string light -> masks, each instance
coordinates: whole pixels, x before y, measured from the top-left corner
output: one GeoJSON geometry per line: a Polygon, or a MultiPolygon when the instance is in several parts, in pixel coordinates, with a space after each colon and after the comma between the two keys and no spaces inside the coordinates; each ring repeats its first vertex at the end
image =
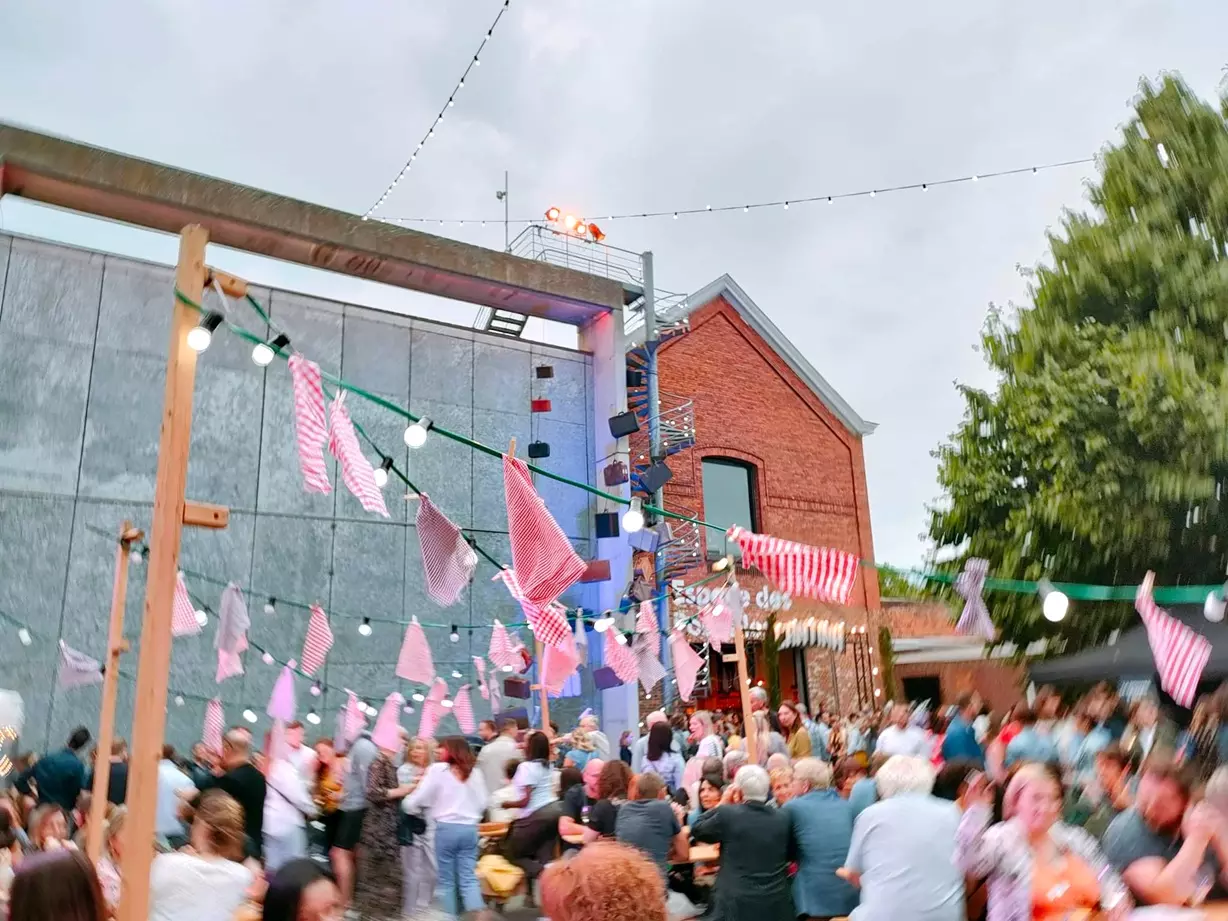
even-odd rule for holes
{"type": "Polygon", "coordinates": [[[381,489],[385,487],[389,480],[389,474],[393,465],[393,461],[391,457],[384,457],[381,462],[380,466],[373,471],[374,481],[377,487],[381,489]]]}
{"type": "Polygon", "coordinates": [[[201,353],[209,348],[214,332],[223,320],[221,313],[206,311],[202,316],[197,326],[192,328],[187,335],[187,345],[194,351],[201,353]]]}
{"type": "Polygon", "coordinates": [[[262,656],[262,660],[264,664],[270,666],[274,664],[274,658],[271,653],[265,651],[262,656]]]}
{"type": "Polygon", "coordinates": [[[599,633],[604,633],[615,623],[614,618],[610,616],[603,616],[594,621],[593,626],[595,631],[599,633]]]}
{"type": "MultiPolygon", "coordinates": [[[[875,187],[840,193],[826,193],[809,196],[791,196],[787,199],[692,208],[668,208],[660,210],[606,214],[605,221],[665,218],[697,214],[713,214],[740,210],[744,213],[754,209],[771,209],[785,206],[821,202],[834,203],[836,199],[875,198],[878,194],[913,191],[928,191],[930,187],[974,183],[987,179],[1029,174],[1035,175],[1041,171],[1047,171],[1094,163],[1093,156],[1009,169],[983,172],[930,181],[905,183],[900,185],[875,187]]],[[[435,218],[408,217],[382,218],[389,223],[441,223],[460,224],[460,219],[443,220],[435,218]]],[[[537,223],[537,218],[512,219],[511,224],[526,225],[537,223]]],[[[558,219],[547,216],[547,220],[552,222],[558,219]]],[[[468,222],[480,219],[464,219],[468,222]]]]}
{"type": "Polygon", "coordinates": [[[462,673],[459,671],[454,669],[451,674],[452,678],[459,679],[463,677],[462,673]]]}
{"type": "Polygon", "coordinates": [[[446,698],[440,701],[441,706],[449,709],[453,707],[453,701],[446,698]]]}
{"type": "Polygon", "coordinates": [[[307,714],[306,718],[307,722],[313,725],[319,725],[321,718],[314,709],[307,714]]]}
{"type": "Polygon", "coordinates": [[[140,566],[144,559],[140,549],[134,548],[129,553],[129,560],[132,565],[140,566]]]}
{"type": "Polygon", "coordinates": [[[456,625],[452,625],[450,631],[449,638],[452,643],[456,643],[459,642],[460,637],[458,629],[456,625]]]}
{"type": "Polygon", "coordinates": [[[174,702],[177,707],[182,707],[184,704],[184,698],[179,695],[175,695],[174,702]]]}
{"type": "Polygon", "coordinates": [[[622,525],[624,530],[630,533],[638,532],[644,527],[645,521],[644,515],[642,509],[642,499],[635,497],[630,500],[630,506],[626,512],[622,515],[622,525]]]}
{"type": "Polygon", "coordinates": [[[317,697],[322,695],[322,689],[319,680],[313,682],[312,686],[310,690],[311,695],[317,697]]]}
{"type": "Polygon", "coordinates": [[[505,0],[494,20],[489,27],[477,50],[444,105],[435,117],[425,137],[418,144],[414,152],[405,162],[401,169],[379,197],[362,216],[362,220],[368,220],[384,203],[392,191],[409,172],[418,152],[422,149],[427,139],[434,137],[435,129],[444,118],[447,109],[453,106],[456,94],[465,86],[465,80],[472,68],[480,66],[480,55],[509,6],[511,0],[505,0]]]}
{"type": "Polygon", "coordinates": [[[432,421],[426,417],[422,417],[416,421],[412,423],[405,429],[404,436],[404,440],[406,445],[411,448],[420,448],[425,444],[428,433],[433,426],[432,421]]]}
{"type": "Polygon", "coordinates": [[[274,615],[276,612],[276,599],[270,596],[263,606],[263,612],[267,615],[274,615]]]}
{"type": "Polygon", "coordinates": [[[358,629],[359,634],[365,637],[372,635],[372,629],[369,618],[364,618],[358,629]]]}
{"type": "Polygon", "coordinates": [[[195,618],[198,625],[202,627],[206,626],[208,622],[208,615],[206,611],[202,609],[195,610],[195,618]]]}
{"type": "Polygon", "coordinates": [[[283,333],[275,337],[271,343],[259,342],[252,349],[252,360],[257,366],[266,367],[272,362],[277,353],[285,349],[290,343],[289,337],[283,333]]]}
{"type": "Polygon", "coordinates": [[[422,702],[425,700],[425,696],[420,693],[414,693],[411,699],[417,702],[422,702]]]}
{"type": "Polygon", "coordinates": [[[253,724],[257,722],[257,714],[251,709],[249,708],[244,710],[242,716],[248,722],[253,724]]]}

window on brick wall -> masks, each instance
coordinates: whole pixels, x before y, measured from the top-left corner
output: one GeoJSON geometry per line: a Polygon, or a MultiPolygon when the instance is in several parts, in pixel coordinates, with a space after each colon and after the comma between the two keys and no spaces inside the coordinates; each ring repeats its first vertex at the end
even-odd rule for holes
{"type": "MultiPolygon", "coordinates": [[[[756,480],[756,467],[745,462],[727,458],[709,457],[702,460],[702,489],[705,520],[726,529],[737,524],[752,531],[758,530],[755,514],[756,480]]],[[[706,528],[707,559],[715,560],[731,552],[740,557],[737,544],[706,528]]]]}

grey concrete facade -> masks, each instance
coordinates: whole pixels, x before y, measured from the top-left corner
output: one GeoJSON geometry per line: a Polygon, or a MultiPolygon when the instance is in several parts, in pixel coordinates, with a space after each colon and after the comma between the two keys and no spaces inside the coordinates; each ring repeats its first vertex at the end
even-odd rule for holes
{"type": "MultiPolygon", "coordinates": [[[[99,688],[56,689],[57,640],[103,659],[115,547],[88,526],[114,531],[125,516],[145,528],[151,517],[171,299],[172,269],[0,234],[0,612],[30,626],[34,643],[21,646],[13,624],[0,621],[0,686],[20,691],[27,707],[22,749],[59,745],[75,724],[96,727],[99,688]]],[[[181,565],[269,596],[321,604],[329,612],[336,642],[319,677],[335,690],[313,699],[306,678],[296,681],[300,714],[314,706],[324,718],[317,734],[328,732],[347,686],[376,701],[394,689],[415,690],[392,674],[405,622],[414,614],[423,622],[469,627],[453,645],[447,626],[426,628],[438,670],[453,691],[474,675],[470,656],[485,654],[491,620],[520,621],[520,613],[486,561],[479,564],[473,584],[456,606],[442,610],[426,594],[413,513],[395,479],[385,490],[391,521],[366,513],[343,487],[330,460],[334,493],[327,497],[303,492],[295,453],[290,381],[283,361],[261,370],[250,359],[250,346],[220,331],[198,365],[187,497],[231,507],[230,527],[223,531],[184,530],[181,565]],[[371,637],[357,633],[361,616],[373,617],[371,637]]],[[[539,465],[580,481],[594,481],[593,360],[585,354],[279,291],[253,291],[298,347],[323,367],[458,432],[496,447],[547,440],[552,454],[539,465]],[[534,397],[551,399],[551,413],[530,414],[534,397]],[[533,369],[549,364],[555,376],[538,380],[533,369]]],[[[510,563],[500,461],[434,435],[420,451],[403,445],[404,419],[351,395],[350,413],[455,523],[474,530],[480,544],[500,560],[510,563]]],[[[228,723],[238,723],[245,706],[258,711],[257,735],[269,725],[263,712],[278,671],[248,652],[245,675],[215,685],[214,618],[201,635],[174,641],[167,740],[181,747],[199,738],[206,698],[221,696],[228,723]]],[[[591,495],[539,477],[541,495],[584,559],[593,557],[591,495]]],[[[253,601],[251,639],[283,659],[300,656],[308,612],[283,605],[270,617],[253,601]]],[[[129,735],[144,586],[143,569],[133,568],[124,630],[134,647],[123,659],[116,732],[129,735]]],[[[586,671],[583,697],[552,701],[552,714],[566,727],[585,706],[600,706],[586,671]]],[[[597,587],[578,586],[562,599],[570,605],[597,605],[597,587]]],[[[216,607],[222,587],[188,579],[191,592],[216,607]]],[[[472,698],[479,719],[490,711],[475,689],[472,698]]],[[[240,312],[242,324],[255,330],[257,317],[240,312]]],[[[407,728],[417,728],[417,714],[402,719],[407,728]]],[[[456,730],[449,714],[441,731],[456,730]]]]}

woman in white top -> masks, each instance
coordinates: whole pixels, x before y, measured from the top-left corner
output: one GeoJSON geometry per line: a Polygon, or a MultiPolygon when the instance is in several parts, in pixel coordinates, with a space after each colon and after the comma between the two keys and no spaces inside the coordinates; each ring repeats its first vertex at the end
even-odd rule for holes
{"type": "Polygon", "coordinates": [[[534,730],[525,741],[525,759],[518,767],[511,781],[516,790],[517,798],[504,804],[509,807],[520,809],[520,816],[510,827],[506,841],[506,856],[523,869],[530,881],[536,878],[544,866],[553,856],[558,837],[558,822],[562,812],[550,763],[550,740],[544,732],[534,730]]]}
{"type": "Polygon", "coordinates": [[[692,715],[689,722],[690,737],[697,745],[696,757],[701,759],[710,757],[722,758],[724,754],[724,745],[720,736],[715,732],[711,715],[708,711],[699,710],[692,715]]]}
{"type": "Polygon", "coordinates": [[[401,809],[407,815],[425,820],[425,829],[413,835],[411,843],[405,844],[403,838],[400,847],[403,871],[403,912],[406,918],[412,917],[429,907],[436,887],[437,871],[435,852],[435,818],[427,808],[411,806],[410,795],[418,788],[431,764],[431,749],[426,740],[418,738],[409,740],[405,761],[397,769],[398,784],[406,793],[406,798],[401,801],[401,809]]]}
{"type": "Polygon", "coordinates": [[[229,921],[242,903],[253,878],[252,872],[242,863],[245,843],[243,807],[232,797],[218,789],[204,793],[196,811],[190,834],[191,850],[158,855],[153,862],[150,875],[150,921],[229,921]]]}
{"type": "Polygon", "coordinates": [[[316,814],[316,805],[298,764],[286,756],[288,752],[277,756],[269,765],[266,777],[266,792],[263,815],[263,835],[265,866],[266,872],[272,873],[291,860],[307,856],[306,822],[316,814]]]}
{"type": "Polygon", "coordinates": [[[475,770],[476,759],[466,740],[456,735],[440,741],[437,753],[438,762],[429,768],[416,788],[404,801],[403,808],[414,810],[426,807],[435,820],[435,840],[439,898],[445,910],[453,917],[458,917],[459,911],[476,912],[484,909],[484,902],[476,875],[478,844],[478,825],[486,808],[488,796],[482,773],[475,770]]]}

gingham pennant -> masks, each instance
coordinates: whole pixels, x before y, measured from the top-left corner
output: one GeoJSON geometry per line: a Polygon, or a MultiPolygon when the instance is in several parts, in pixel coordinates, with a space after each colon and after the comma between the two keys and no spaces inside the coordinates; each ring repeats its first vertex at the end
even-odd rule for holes
{"type": "Polygon", "coordinates": [[[513,569],[504,568],[493,577],[492,581],[503,581],[513,598],[519,602],[534,635],[544,646],[558,646],[572,635],[566,619],[566,609],[553,600],[540,605],[533,602],[525,595],[516,573],[513,569]]]}
{"type": "Polygon", "coordinates": [[[329,625],[327,615],[317,604],[310,607],[310,618],[300,659],[302,672],[310,677],[322,665],[334,641],[334,637],[329,625]]]}
{"type": "Polygon", "coordinates": [[[1210,657],[1212,645],[1206,638],[1178,620],[1156,604],[1152,595],[1154,572],[1148,572],[1137,592],[1135,606],[1144,624],[1162,688],[1184,707],[1188,708],[1193,705],[1201,677],[1210,657]]]}
{"type": "Polygon", "coordinates": [[[979,635],[988,640],[994,640],[996,632],[983,598],[983,589],[988,570],[988,560],[979,558],[970,558],[966,562],[963,570],[956,580],[954,589],[966,602],[955,628],[957,633],[979,635]]]}
{"type": "Polygon", "coordinates": [[[202,629],[196,617],[196,613],[187,589],[183,573],[178,572],[173,598],[171,632],[174,637],[200,634],[202,629]]]}
{"type": "Polygon", "coordinates": [[[207,750],[219,755],[222,749],[224,718],[221,702],[219,698],[214,698],[207,703],[205,712],[202,733],[202,740],[207,750]]]}
{"type": "Polygon", "coordinates": [[[697,677],[703,665],[703,659],[689,643],[683,630],[677,630],[672,633],[670,640],[672,662],[678,686],[679,697],[683,700],[691,700],[697,677]]]}
{"type": "Polygon", "coordinates": [[[757,568],[781,590],[797,597],[809,597],[824,601],[848,605],[860,559],[854,554],[830,548],[820,548],[751,532],[736,526],[729,530],[728,536],[737,542],[742,552],[742,565],[757,568]]]}
{"type": "Polygon", "coordinates": [[[453,698],[453,712],[463,733],[469,735],[475,733],[476,725],[470,695],[470,685],[466,684],[460,687],[453,698]]]}
{"type": "Polygon", "coordinates": [[[332,493],[322,449],[328,441],[321,375],[318,365],[296,352],[289,358],[288,363],[293,388],[297,453],[306,491],[327,494],[332,493]]]}
{"type": "Polygon", "coordinates": [[[373,467],[362,451],[345,403],[345,391],[339,391],[331,404],[329,419],[330,430],[329,449],[339,462],[343,481],[353,496],[357,498],[364,509],[387,518],[389,514],[386,508],[382,492],[376,484],[373,467]]]}
{"type": "Polygon", "coordinates": [[[406,629],[395,672],[397,676],[416,683],[428,684],[435,678],[436,672],[428,643],[423,629],[414,615],[406,629]]]}
{"type": "Polygon", "coordinates": [[[639,664],[636,656],[631,647],[617,642],[617,631],[612,628],[605,631],[604,648],[604,658],[606,663],[624,683],[636,681],[639,671],[639,664]]]}

